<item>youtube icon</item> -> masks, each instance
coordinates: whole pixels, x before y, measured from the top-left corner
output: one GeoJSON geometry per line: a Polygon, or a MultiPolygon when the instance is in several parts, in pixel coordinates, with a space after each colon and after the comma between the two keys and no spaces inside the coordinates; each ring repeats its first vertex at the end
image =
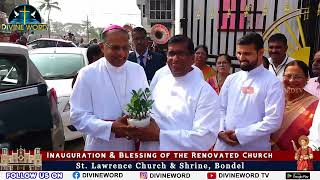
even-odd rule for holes
{"type": "Polygon", "coordinates": [[[207,179],[216,179],[216,172],[208,172],[207,175],[207,179]]]}

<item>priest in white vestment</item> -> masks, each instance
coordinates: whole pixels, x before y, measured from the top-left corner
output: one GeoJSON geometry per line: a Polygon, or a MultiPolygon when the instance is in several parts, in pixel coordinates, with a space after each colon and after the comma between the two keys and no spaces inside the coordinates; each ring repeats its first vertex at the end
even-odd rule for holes
{"type": "Polygon", "coordinates": [[[280,81],[269,71],[264,68],[262,64],[264,51],[263,46],[263,39],[258,33],[249,33],[240,39],[237,44],[237,57],[240,63],[241,71],[228,76],[223,86],[220,94],[221,114],[221,121],[219,137],[213,150],[220,151],[266,151],[271,150],[270,135],[280,128],[283,119],[284,105],[284,90],[280,81]]]}
{"type": "Polygon", "coordinates": [[[310,147],[314,150],[318,150],[320,147],[320,106],[318,103],[318,105],[313,118],[312,125],[309,130],[310,130],[310,132],[308,136],[309,140],[309,144],[308,146],[310,147]]]}
{"type": "Polygon", "coordinates": [[[127,126],[126,121],[126,116],[123,116],[126,105],[130,102],[132,90],[137,90],[140,88],[148,88],[148,83],[143,68],[139,65],[126,60],[129,52],[128,34],[125,30],[118,26],[113,25],[104,30],[104,42],[99,45],[105,56],[92,64],[87,66],[80,70],[79,74],[72,93],[70,101],[71,107],[70,114],[70,119],[75,128],[86,135],[85,150],[90,151],[131,150],[135,150],[135,144],[134,140],[129,140],[125,138],[127,136],[126,131],[127,126]]]}
{"type": "Polygon", "coordinates": [[[148,127],[144,128],[134,128],[129,136],[141,140],[140,150],[163,151],[184,151],[209,150],[215,142],[218,134],[219,124],[219,113],[217,110],[219,107],[218,96],[208,83],[204,81],[202,76],[199,75],[199,72],[192,67],[193,62],[194,48],[192,41],[188,38],[182,35],[178,35],[171,38],[168,43],[168,49],[167,62],[171,73],[163,74],[154,87],[152,91],[152,95],[154,102],[151,115],[153,119],[148,127]]]}

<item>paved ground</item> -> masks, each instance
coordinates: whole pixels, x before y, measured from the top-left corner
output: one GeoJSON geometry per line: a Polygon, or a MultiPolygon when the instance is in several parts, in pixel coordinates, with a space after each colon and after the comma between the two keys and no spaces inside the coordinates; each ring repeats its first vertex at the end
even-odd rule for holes
{"type": "Polygon", "coordinates": [[[84,147],[84,142],[83,138],[78,138],[78,139],[70,141],[65,142],[65,150],[78,151],[82,151],[84,147]]]}

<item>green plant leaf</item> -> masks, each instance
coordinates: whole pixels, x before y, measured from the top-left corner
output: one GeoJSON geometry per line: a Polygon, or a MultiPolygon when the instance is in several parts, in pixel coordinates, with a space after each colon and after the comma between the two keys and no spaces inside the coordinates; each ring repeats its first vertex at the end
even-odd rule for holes
{"type": "Polygon", "coordinates": [[[126,110],[128,113],[130,118],[141,119],[142,119],[146,118],[149,114],[152,107],[152,105],[154,102],[151,98],[150,100],[151,95],[151,91],[147,88],[145,90],[139,89],[138,91],[134,90],[131,91],[132,96],[129,104],[127,104],[126,109],[126,110]]]}

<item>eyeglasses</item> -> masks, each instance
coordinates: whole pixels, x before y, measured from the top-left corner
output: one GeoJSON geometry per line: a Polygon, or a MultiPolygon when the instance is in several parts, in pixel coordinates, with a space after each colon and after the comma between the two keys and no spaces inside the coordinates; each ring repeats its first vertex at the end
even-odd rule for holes
{"type": "Polygon", "coordinates": [[[116,45],[112,45],[106,42],[105,41],[104,45],[109,48],[113,51],[120,51],[122,49],[124,51],[129,51],[130,47],[129,45],[123,46],[116,45]]]}
{"type": "Polygon", "coordinates": [[[294,80],[300,80],[305,79],[305,76],[300,74],[301,75],[297,74],[287,74],[283,75],[283,78],[287,80],[293,79],[294,80]]]}
{"type": "Polygon", "coordinates": [[[226,62],[217,62],[217,65],[221,65],[224,66],[230,63],[226,62]]]}
{"type": "Polygon", "coordinates": [[[167,56],[170,57],[178,56],[181,57],[185,57],[189,55],[190,55],[190,53],[183,51],[168,51],[167,56]]]}

